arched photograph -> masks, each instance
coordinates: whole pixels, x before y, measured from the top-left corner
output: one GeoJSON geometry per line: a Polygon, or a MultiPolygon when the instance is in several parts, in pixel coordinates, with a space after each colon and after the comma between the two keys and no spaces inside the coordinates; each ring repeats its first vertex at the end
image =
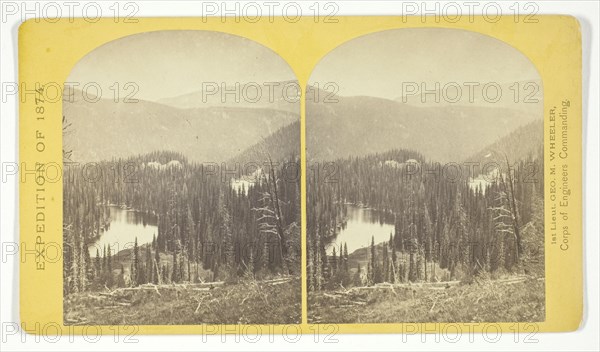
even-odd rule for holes
{"type": "Polygon", "coordinates": [[[297,324],[301,321],[300,242],[300,90],[292,70],[280,56],[262,45],[242,37],[211,31],[155,31],[127,36],[100,46],[78,61],[67,79],[63,107],[64,206],[63,211],[64,264],[64,321],[66,325],[297,324]]]}
{"type": "Polygon", "coordinates": [[[415,28],[391,30],[369,34],[346,42],[329,52],[315,67],[306,90],[308,321],[314,323],[488,322],[537,322],[545,320],[543,132],[543,86],[536,68],[522,53],[500,40],[474,32],[454,29],[415,28]]]}

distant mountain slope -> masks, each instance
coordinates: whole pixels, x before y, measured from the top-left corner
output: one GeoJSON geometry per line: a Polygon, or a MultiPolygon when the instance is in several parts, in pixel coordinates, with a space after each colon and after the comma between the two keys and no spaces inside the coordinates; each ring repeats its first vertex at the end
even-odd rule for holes
{"type": "Polygon", "coordinates": [[[288,161],[292,158],[300,158],[300,122],[299,120],[281,128],[264,139],[248,148],[227,162],[230,163],[238,163],[242,164],[251,163],[256,163],[261,164],[267,161],[270,155],[271,161],[279,163],[288,161]]]}
{"type": "Polygon", "coordinates": [[[487,146],[483,148],[477,153],[466,159],[466,161],[477,162],[496,162],[502,165],[506,162],[505,157],[508,157],[509,161],[514,162],[531,158],[536,159],[543,157],[543,139],[544,135],[543,126],[543,121],[540,120],[531,122],[518,128],[487,146]]]}
{"type": "Polygon", "coordinates": [[[208,86],[206,92],[202,90],[174,97],[166,98],[158,100],[159,103],[173,107],[185,109],[205,107],[223,107],[246,108],[265,108],[284,111],[300,115],[300,107],[299,98],[296,94],[299,86],[296,81],[284,81],[282,82],[269,82],[261,84],[253,82],[242,84],[238,86],[229,86],[223,87],[217,84],[208,86]]]}
{"type": "Polygon", "coordinates": [[[214,107],[190,109],[180,109],[165,105],[142,100],[136,103],[115,103],[111,100],[101,99],[94,103],[79,98],[71,102],[64,102],[63,112],[71,126],[64,137],[64,143],[66,147],[73,150],[72,160],[80,162],[96,161],[145,153],[156,150],[170,150],[181,153],[192,161],[207,162],[219,162],[233,157],[263,138],[298,119],[298,114],[273,109],[255,108],[214,107]]]}
{"type": "Polygon", "coordinates": [[[320,160],[330,160],[350,156],[358,156],[400,148],[417,150],[431,160],[443,162],[459,162],[476,153],[493,141],[511,132],[518,127],[541,118],[542,110],[537,113],[527,113],[518,110],[496,107],[470,106],[451,106],[419,107],[390,100],[371,97],[339,97],[337,102],[315,102],[307,99],[306,113],[307,139],[307,155],[309,161],[320,160]]]}

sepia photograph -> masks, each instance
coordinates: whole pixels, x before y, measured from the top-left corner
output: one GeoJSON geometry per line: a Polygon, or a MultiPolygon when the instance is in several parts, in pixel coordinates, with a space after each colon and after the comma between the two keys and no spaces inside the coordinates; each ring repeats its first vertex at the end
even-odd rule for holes
{"type": "Polygon", "coordinates": [[[272,50],[248,39],[218,32],[173,30],[141,33],[114,40],[93,50],[79,60],[68,76],[63,103],[63,239],[64,243],[63,292],[63,317],[65,325],[297,324],[301,321],[300,91],[293,72],[286,62],[272,50]]]}
{"type": "Polygon", "coordinates": [[[178,351],[189,350],[362,350],[600,350],[598,296],[599,169],[598,69],[600,3],[580,0],[510,2],[394,1],[175,1],[97,1],[55,2],[1,1],[2,149],[0,284],[1,351],[42,350],[178,351]]]}
{"type": "Polygon", "coordinates": [[[341,44],[321,59],[313,71],[306,92],[308,323],[499,322],[539,322],[545,320],[543,93],[542,81],[535,67],[522,53],[500,40],[470,31],[450,29],[419,28],[390,30],[369,34],[341,44]]]}

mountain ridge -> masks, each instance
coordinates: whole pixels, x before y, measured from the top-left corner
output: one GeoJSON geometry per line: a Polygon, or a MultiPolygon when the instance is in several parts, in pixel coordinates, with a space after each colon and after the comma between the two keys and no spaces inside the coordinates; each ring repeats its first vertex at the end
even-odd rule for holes
{"type": "MultiPolygon", "coordinates": [[[[538,118],[536,113],[524,113],[518,110],[497,107],[461,106],[429,107],[416,107],[382,98],[370,97],[350,97],[336,96],[337,102],[328,103],[307,101],[306,110],[307,159],[311,161],[316,160],[331,160],[351,156],[357,156],[399,148],[418,150],[429,158],[442,162],[459,162],[488,145],[490,140],[495,140],[509,133],[513,130],[538,118]]],[[[543,115],[540,109],[539,118],[543,115]]]]}
{"type": "Polygon", "coordinates": [[[261,85],[255,82],[248,82],[241,84],[222,86],[224,85],[216,86],[217,90],[207,92],[202,89],[187,93],[171,97],[163,98],[156,101],[161,104],[184,109],[203,107],[236,107],[259,108],[266,108],[293,113],[300,114],[300,105],[296,96],[289,96],[289,85],[298,85],[297,81],[281,81],[279,82],[264,82],[270,85],[265,84],[261,85]],[[287,91],[284,87],[288,87],[287,91]]]}
{"type": "Polygon", "coordinates": [[[273,109],[245,107],[208,107],[189,109],[179,109],[151,101],[139,100],[134,103],[117,103],[108,99],[100,99],[96,102],[91,99],[78,98],[63,103],[63,114],[70,125],[63,137],[64,146],[73,151],[72,161],[88,162],[127,157],[131,155],[146,153],[155,150],[171,150],[182,153],[191,160],[203,162],[219,162],[235,156],[261,139],[268,136],[284,126],[298,120],[298,114],[273,109]]]}

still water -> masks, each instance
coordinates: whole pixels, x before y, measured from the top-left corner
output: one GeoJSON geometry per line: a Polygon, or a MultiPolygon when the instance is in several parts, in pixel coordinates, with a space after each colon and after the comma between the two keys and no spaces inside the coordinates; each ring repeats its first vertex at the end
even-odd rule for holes
{"type": "Polygon", "coordinates": [[[101,256],[104,246],[110,245],[112,254],[116,254],[119,251],[128,248],[132,248],[137,236],[138,245],[140,245],[152,242],[154,236],[158,234],[157,220],[155,216],[130,210],[123,209],[117,206],[108,206],[110,213],[110,226],[105,230],[97,241],[89,247],[90,257],[95,257],[97,248],[101,256]]]}
{"type": "Polygon", "coordinates": [[[334,241],[330,245],[327,250],[330,255],[335,245],[337,253],[339,251],[340,243],[346,243],[348,248],[348,253],[351,253],[360,248],[370,246],[372,237],[374,237],[375,245],[389,240],[390,234],[394,232],[393,216],[389,214],[384,214],[378,211],[352,205],[345,205],[347,222],[340,230],[334,241]]]}

